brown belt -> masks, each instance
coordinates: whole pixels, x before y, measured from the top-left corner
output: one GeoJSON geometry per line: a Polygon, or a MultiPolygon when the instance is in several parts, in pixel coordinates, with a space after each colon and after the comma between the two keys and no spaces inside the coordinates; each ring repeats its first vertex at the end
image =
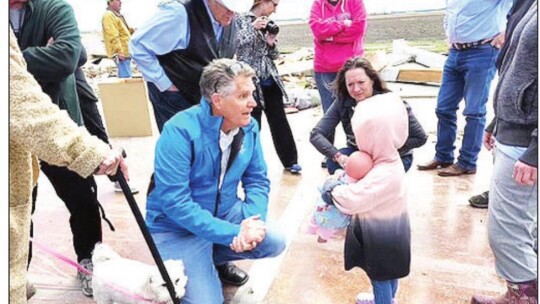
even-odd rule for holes
{"type": "Polygon", "coordinates": [[[483,39],[485,40],[474,41],[476,42],[462,43],[452,43],[452,48],[456,49],[457,50],[464,50],[474,48],[476,48],[482,45],[484,45],[491,42],[494,39],[483,39]]]}

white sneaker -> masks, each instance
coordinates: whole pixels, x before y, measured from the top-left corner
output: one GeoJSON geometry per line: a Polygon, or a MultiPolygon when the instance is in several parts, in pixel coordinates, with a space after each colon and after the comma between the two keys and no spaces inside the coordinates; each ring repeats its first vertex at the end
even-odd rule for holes
{"type": "Polygon", "coordinates": [[[373,294],[364,292],[362,292],[358,294],[356,298],[356,304],[374,304],[374,298],[373,294]]]}
{"type": "MultiPolygon", "coordinates": [[[[116,182],[114,182],[114,190],[117,192],[122,192],[122,189],[118,181],[116,182]]],[[[132,194],[136,194],[140,192],[139,191],[136,187],[129,185],[130,189],[132,194]]]]}

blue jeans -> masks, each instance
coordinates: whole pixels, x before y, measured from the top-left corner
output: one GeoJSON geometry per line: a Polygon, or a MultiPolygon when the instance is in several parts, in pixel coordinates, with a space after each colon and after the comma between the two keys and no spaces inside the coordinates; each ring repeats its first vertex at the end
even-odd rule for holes
{"type": "Polygon", "coordinates": [[[463,169],[475,169],[478,155],[481,148],[484,129],[485,125],[486,105],[489,95],[490,86],[496,71],[495,63],[499,50],[488,44],[479,47],[460,51],[451,48],[444,67],[442,83],[439,93],[436,110],[436,114],[438,118],[436,151],[435,160],[447,163],[454,163],[455,142],[457,134],[457,111],[461,100],[465,99],[465,107],[463,113],[466,119],[466,123],[461,147],[459,152],[458,165],[463,169]]]}
{"type": "MultiPolygon", "coordinates": [[[[182,301],[183,304],[220,304],[224,302],[221,283],[216,270],[214,264],[219,265],[229,261],[248,259],[257,259],[277,256],[285,249],[286,243],[285,239],[282,233],[270,225],[267,225],[266,238],[253,250],[241,253],[236,253],[227,246],[214,244],[202,237],[194,235],[180,235],[174,232],[158,233],[152,234],[154,240],[163,259],[183,260],[185,268],[185,272],[188,278],[186,289],[186,294],[182,301]]],[[[237,224],[240,224],[243,219],[241,207],[242,203],[237,203],[231,210],[224,220],[237,224]]]]}
{"type": "Polygon", "coordinates": [[[338,73],[321,73],[315,72],[315,79],[316,83],[321,99],[321,103],[323,108],[323,112],[326,113],[326,112],[332,104],[334,102],[334,98],[332,88],[332,84],[336,77],[338,73]]]}
{"type": "Polygon", "coordinates": [[[147,82],[149,98],[152,104],[153,108],[157,126],[160,133],[162,131],[164,123],[174,116],[175,114],[188,108],[192,106],[181,94],[180,92],[173,92],[167,91],[161,92],[153,82],[147,82]]]}
{"type": "MultiPolygon", "coordinates": [[[[326,113],[334,101],[334,95],[332,89],[332,83],[335,79],[338,73],[321,73],[315,72],[314,74],[317,87],[321,98],[321,102],[323,109],[323,113],[326,113]]],[[[328,139],[332,144],[334,141],[334,136],[335,132],[333,130],[328,139]]]]}
{"type": "Polygon", "coordinates": [[[403,164],[405,172],[408,172],[412,164],[413,160],[413,154],[408,154],[401,157],[401,160],[403,164]]]}
{"type": "Polygon", "coordinates": [[[392,304],[392,299],[395,298],[398,286],[398,279],[391,279],[393,280],[378,281],[370,280],[373,287],[374,299],[374,304],[392,304]]]}
{"type": "Polygon", "coordinates": [[[120,61],[119,60],[117,64],[118,72],[118,78],[131,78],[132,76],[131,67],[130,62],[131,64],[131,58],[127,58],[124,60],[120,61]]]}

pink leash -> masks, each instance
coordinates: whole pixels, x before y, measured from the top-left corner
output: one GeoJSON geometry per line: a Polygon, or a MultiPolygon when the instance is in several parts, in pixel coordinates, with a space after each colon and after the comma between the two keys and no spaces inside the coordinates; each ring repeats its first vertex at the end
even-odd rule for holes
{"type": "MultiPolygon", "coordinates": [[[[33,238],[30,238],[30,241],[36,246],[42,250],[48,253],[62,261],[76,268],[80,271],[88,275],[93,275],[93,273],[76,262],[62,254],[39,242],[34,240],[33,238]]],[[[106,285],[108,287],[114,290],[119,292],[128,297],[133,299],[145,301],[149,303],[162,304],[161,302],[155,302],[149,299],[145,298],[140,295],[126,290],[109,283],[102,280],[106,285]]],[[[99,280],[101,278],[95,277],[99,280]]]]}

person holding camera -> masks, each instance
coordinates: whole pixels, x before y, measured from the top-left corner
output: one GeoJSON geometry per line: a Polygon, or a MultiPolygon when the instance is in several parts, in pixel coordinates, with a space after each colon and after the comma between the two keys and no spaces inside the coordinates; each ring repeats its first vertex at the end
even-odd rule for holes
{"type": "Polygon", "coordinates": [[[298,163],[297,150],[291,129],[286,117],[283,100],[288,98],[276,67],[273,61],[280,55],[277,46],[277,36],[280,28],[268,17],[276,11],[280,0],[255,0],[250,11],[235,19],[237,31],[236,42],[237,49],[236,51],[237,59],[247,63],[256,71],[257,77],[255,81],[256,89],[255,94],[257,106],[252,112],[252,116],[258,123],[260,130],[262,113],[265,112],[277,154],[285,169],[293,174],[297,174],[302,170],[298,163]]]}

